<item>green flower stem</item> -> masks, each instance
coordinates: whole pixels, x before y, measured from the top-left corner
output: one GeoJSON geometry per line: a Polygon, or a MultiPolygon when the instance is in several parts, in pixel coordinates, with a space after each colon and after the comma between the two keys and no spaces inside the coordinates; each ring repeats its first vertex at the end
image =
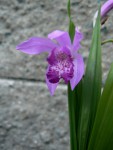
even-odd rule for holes
{"type": "Polygon", "coordinates": [[[104,44],[112,42],[113,44],[113,39],[109,39],[109,40],[102,41],[101,45],[105,45],[104,44]]]}
{"type": "Polygon", "coordinates": [[[76,131],[76,119],[74,118],[76,118],[75,114],[76,116],[75,109],[76,111],[75,107],[76,105],[75,96],[75,92],[71,90],[70,85],[69,83],[68,86],[68,106],[69,116],[70,130],[70,146],[71,150],[77,150],[77,146],[76,131]]]}
{"type": "MultiPolygon", "coordinates": [[[[69,83],[68,86],[68,106],[69,116],[70,132],[70,150],[77,150],[77,143],[76,128],[76,102],[75,91],[72,91],[69,83]]],[[[70,4],[70,0],[68,0],[67,7],[68,14],[69,20],[69,34],[72,42],[74,37],[75,31],[75,26],[72,20],[71,19],[71,15],[70,4]]]]}

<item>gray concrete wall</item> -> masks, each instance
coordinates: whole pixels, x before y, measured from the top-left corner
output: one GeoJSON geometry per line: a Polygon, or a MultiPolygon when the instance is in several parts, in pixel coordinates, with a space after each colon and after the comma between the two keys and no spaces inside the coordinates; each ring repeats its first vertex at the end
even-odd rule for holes
{"type": "MultiPolygon", "coordinates": [[[[66,9],[66,4],[67,0],[0,0],[0,150],[65,150],[69,150],[69,134],[68,119],[66,89],[66,85],[60,85],[57,89],[54,97],[50,97],[50,95],[46,86],[44,77],[45,75],[45,69],[47,65],[46,60],[46,53],[38,56],[31,56],[20,52],[15,50],[15,46],[22,41],[32,36],[39,36],[46,37],[48,33],[56,29],[64,30],[68,30],[68,21],[66,9]]],[[[81,26],[84,36],[83,46],[80,51],[83,55],[86,63],[89,47],[91,41],[92,27],[92,18],[97,8],[97,1],[87,0],[72,0],[72,14],[75,24],[81,26]]],[[[103,61],[102,65],[103,67],[103,80],[104,82],[110,65],[113,59],[113,51],[112,53],[113,46],[112,44],[108,44],[102,47],[103,61]]],[[[111,18],[102,29],[102,39],[113,38],[113,22],[112,24],[113,17],[109,17],[111,18]]]]}

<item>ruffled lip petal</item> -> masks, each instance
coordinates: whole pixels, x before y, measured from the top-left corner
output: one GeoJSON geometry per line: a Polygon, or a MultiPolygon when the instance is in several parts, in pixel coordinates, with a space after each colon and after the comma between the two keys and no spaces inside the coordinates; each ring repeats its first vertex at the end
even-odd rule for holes
{"type": "Polygon", "coordinates": [[[61,30],[56,30],[52,32],[53,33],[48,34],[48,38],[52,39],[53,41],[53,39],[57,41],[60,45],[61,46],[69,46],[70,47],[71,46],[71,42],[68,32],[60,31],[61,30]]]}
{"type": "Polygon", "coordinates": [[[60,79],[58,75],[57,74],[56,75],[54,71],[54,74],[50,72],[52,71],[49,70],[46,75],[48,80],[49,80],[50,83],[55,83],[59,82],[60,79]]]}
{"type": "MultiPolygon", "coordinates": [[[[50,83],[47,77],[46,75],[46,77],[46,83],[51,95],[52,96],[53,96],[59,82],[55,83],[50,83]]],[[[46,74],[47,74],[49,68],[47,68],[46,74]]]]}
{"type": "Polygon", "coordinates": [[[52,40],[45,38],[33,37],[29,39],[28,40],[23,42],[18,45],[17,45],[16,49],[28,54],[39,54],[43,52],[49,52],[56,47],[57,47],[57,45],[51,41],[52,40]]]}
{"type": "Polygon", "coordinates": [[[64,74],[62,74],[62,78],[63,78],[66,84],[68,84],[68,82],[72,79],[74,70],[72,65],[70,71],[71,72],[66,73],[68,72],[64,72],[64,74]]]}
{"type": "Polygon", "coordinates": [[[79,30],[77,26],[76,29],[76,30],[73,42],[73,53],[74,55],[75,51],[79,50],[81,48],[81,44],[80,43],[83,39],[83,35],[79,30]]]}
{"type": "Polygon", "coordinates": [[[49,82],[52,83],[56,83],[60,81],[58,80],[60,80],[58,71],[54,68],[55,69],[51,68],[54,66],[49,65],[47,71],[46,72],[46,76],[49,82]]]}
{"type": "Polygon", "coordinates": [[[47,59],[47,60],[50,65],[54,65],[55,64],[59,61],[63,61],[63,59],[66,59],[71,61],[72,60],[71,55],[71,54],[70,50],[66,47],[61,47],[63,48],[57,48],[53,49],[47,59]]]}
{"type": "Polygon", "coordinates": [[[51,65],[53,65],[57,63],[55,52],[57,49],[53,49],[47,58],[48,63],[51,65]]]}
{"type": "Polygon", "coordinates": [[[74,91],[75,86],[79,83],[82,78],[84,74],[84,62],[82,56],[80,54],[76,54],[76,57],[73,62],[74,64],[74,75],[72,79],[70,81],[72,91],[73,89],[74,91]]]}
{"type": "Polygon", "coordinates": [[[73,66],[73,58],[71,56],[70,50],[66,47],[64,47],[60,49],[55,49],[51,51],[51,53],[47,59],[47,60],[49,64],[48,70],[46,74],[49,81],[49,82],[54,83],[60,82],[59,81],[62,77],[67,84],[73,76],[74,69],[73,68],[74,64],[73,66]]]}

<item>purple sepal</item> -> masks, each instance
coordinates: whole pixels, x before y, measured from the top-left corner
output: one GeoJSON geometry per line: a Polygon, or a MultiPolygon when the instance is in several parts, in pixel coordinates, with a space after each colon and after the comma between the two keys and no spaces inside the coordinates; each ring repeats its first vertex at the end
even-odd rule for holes
{"type": "Polygon", "coordinates": [[[28,54],[33,54],[31,55],[35,54],[33,55],[38,54],[39,54],[43,52],[49,52],[56,47],[58,46],[50,40],[51,39],[45,38],[33,37],[29,39],[28,40],[23,42],[18,45],[17,45],[16,49],[28,54]]]}

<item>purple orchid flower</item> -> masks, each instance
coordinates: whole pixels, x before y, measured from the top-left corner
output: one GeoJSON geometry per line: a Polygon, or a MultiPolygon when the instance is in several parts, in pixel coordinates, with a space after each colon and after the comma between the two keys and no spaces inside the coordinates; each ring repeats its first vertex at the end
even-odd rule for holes
{"type": "MultiPolygon", "coordinates": [[[[110,11],[113,9],[113,0],[109,0],[103,4],[101,8],[101,18],[102,24],[107,20],[108,16],[107,15],[109,12],[110,11]]],[[[95,24],[98,13],[98,11],[97,11],[94,16],[93,23],[93,27],[95,24]]]]}
{"type": "Polygon", "coordinates": [[[83,38],[83,36],[81,32],[76,27],[76,33],[74,37],[73,44],[71,42],[68,32],[60,31],[58,30],[54,31],[48,35],[48,38],[33,37],[22,43],[17,46],[16,49],[28,54],[35,54],[33,55],[39,54],[43,52],[48,52],[49,54],[48,58],[47,56],[48,67],[46,73],[46,82],[51,95],[53,95],[58,84],[60,80],[60,79],[64,79],[65,83],[71,82],[70,83],[72,91],[73,90],[77,84],[78,84],[82,77],[84,73],[84,64],[82,56],[79,53],[78,55],[78,50],[79,50],[81,46],[80,43],[83,38]]]}

